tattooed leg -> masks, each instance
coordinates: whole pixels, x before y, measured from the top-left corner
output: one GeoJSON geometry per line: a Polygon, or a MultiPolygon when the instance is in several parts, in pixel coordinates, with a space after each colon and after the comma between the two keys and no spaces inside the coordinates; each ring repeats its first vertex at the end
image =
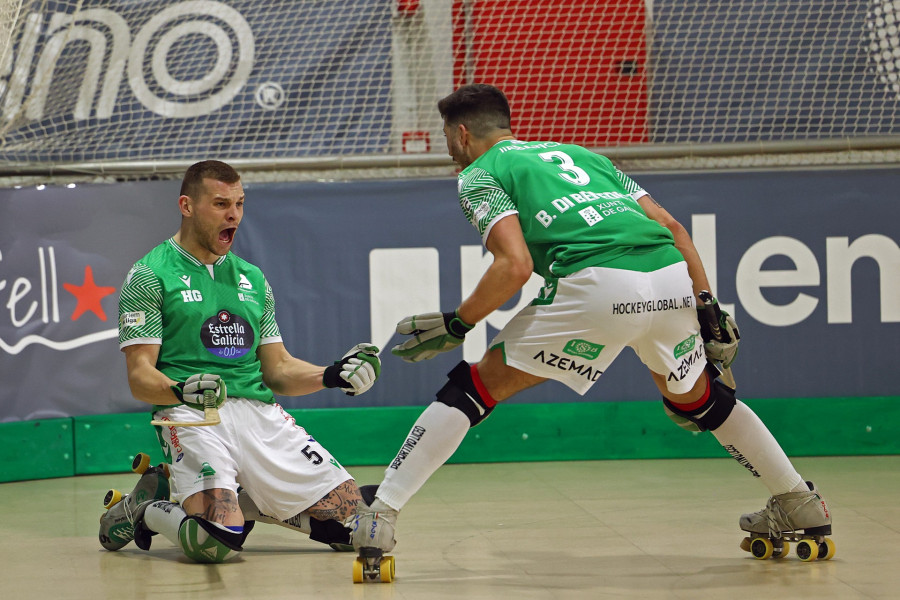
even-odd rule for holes
{"type": "Polygon", "coordinates": [[[221,488],[214,488],[196,493],[185,499],[181,504],[188,516],[194,516],[227,526],[239,526],[244,524],[244,518],[239,508],[237,496],[233,491],[221,488]]]}
{"type": "Polygon", "coordinates": [[[312,517],[321,521],[334,520],[342,522],[355,513],[361,498],[359,490],[356,483],[352,478],[339,485],[306,511],[312,517]]]}

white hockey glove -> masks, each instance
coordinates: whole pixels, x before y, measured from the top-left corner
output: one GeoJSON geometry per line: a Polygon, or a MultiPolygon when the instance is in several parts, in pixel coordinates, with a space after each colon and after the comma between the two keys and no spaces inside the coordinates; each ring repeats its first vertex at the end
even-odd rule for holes
{"type": "Polygon", "coordinates": [[[714,339],[704,342],[706,353],[710,360],[721,362],[723,368],[730,368],[737,356],[740,337],[736,323],[732,316],[723,311],[720,323],[720,330],[722,333],[723,341],[718,341],[714,339]]]}
{"type": "Polygon", "coordinates": [[[464,322],[459,317],[457,311],[443,313],[438,312],[409,316],[400,321],[396,328],[397,333],[415,336],[391,349],[392,353],[407,362],[417,362],[430,359],[439,354],[455,349],[464,341],[465,335],[475,326],[464,322]]]}
{"type": "Polygon", "coordinates": [[[214,391],[216,398],[216,409],[225,401],[227,394],[227,389],[224,381],[219,375],[213,374],[196,374],[191,376],[184,382],[180,382],[171,387],[177,398],[186,405],[197,410],[204,411],[204,391],[209,390],[214,391]]]}
{"type": "Polygon", "coordinates": [[[740,336],[735,320],[726,312],[720,308],[716,299],[709,292],[701,291],[700,297],[706,305],[697,308],[701,334],[708,359],[720,363],[724,369],[730,368],[736,358],[740,336]]]}
{"type": "Polygon", "coordinates": [[[379,348],[369,343],[362,343],[354,346],[345,353],[343,357],[325,369],[322,381],[324,386],[330,388],[340,387],[344,393],[350,396],[362,394],[371,388],[380,374],[381,364],[378,356],[379,348]]]}

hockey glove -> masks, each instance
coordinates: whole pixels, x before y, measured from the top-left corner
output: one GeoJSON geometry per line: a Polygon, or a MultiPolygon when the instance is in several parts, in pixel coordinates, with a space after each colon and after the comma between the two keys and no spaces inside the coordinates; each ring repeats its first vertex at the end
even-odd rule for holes
{"type": "Polygon", "coordinates": [[[330,388],[339,387],[349,396],[359,395],[370,389],[380,374],[381,364],[378,356],[379,348],[369,343],[362,343],[354,346],[345,353],[343,357],[325,369],[322,382],[324,386],[330,388]]]}
{"type": "Polygon", "coordinates": [[[698,319],[700,324],[701,334],[708,359],[720,363],[724,369],[730,368],[736,358],[740,336],[736,323],[732,316],[719,308],[719,326],[720,340],[715,337],[705,308],[698,308],[698,319]]]}
{"type": "Polygon", "coordinates": [[[415,336],[403,343],[392,348],[392,353],[407,362],[417,362],[430,359],[439,354],[455,349],[464,341],[465,335],[475,326],[463,322],[455,311],[443,313],[439,312],[429,313],[407,317],[400,321],[396,328],[397,333],[415,336]]]}
{"type": "Polygon", "coordinates": [[[216,397],[216,409],[225,401],[227,394],[226,386],[224,381],[219,375],[211,374],[197,374],[191,376],[184,382],[180,382],[171,387],[177,398],[186,405],[197,410],[204,411],[204,391],[209,390],[214,390],[216,397]]]}

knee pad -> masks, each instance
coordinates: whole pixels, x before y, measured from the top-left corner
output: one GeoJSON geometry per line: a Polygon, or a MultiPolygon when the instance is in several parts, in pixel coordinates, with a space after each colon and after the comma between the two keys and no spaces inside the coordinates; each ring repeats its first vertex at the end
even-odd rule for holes
{"type": "Polygon", "coordinates": [[[459,410],[469,418],[472,428],[488,417],[496,403],[490,396],[478,377],[476,368],[463,360],[448,373],[448,381],[436,394],[437,401],[459,410]]]}
{"type": "Polygon", "coordinates": [[[331,519],[322,521],[310,516],[310,539],[330,546],[336,550],[342,549],[342,547],[351,545],[350,534],[351,530],[335,519],[331,519]]]}
{"type": "Polygon", "coordinates": [[[189,558],[200,563],[221,563],[237,556],[242,550],[242,543],[246,534],[232,532],[216,524],[195,516],[188,516],[182,521],[178,534],[180,544],[185,555],[189,558]]]}
{"type": "Polygon", "coordinates": [[[730,415],[736,404],[735,391],[719,381],[709,377],[709,394],[706,400],[699,406],[690,405],[686,410],[683,405],[674,404],[667,399],[663,398],[664,407],[668,416],[681,427],[689,431],[700,432],[717,429],[730,415]]]}
{"type": "Polygon", "coordinates": [[[375,484],[370,484],[368,485],[359,486],[360,495],[364,503],[369,507],[375,501],[377,492],[379,485],[375,484]]]}

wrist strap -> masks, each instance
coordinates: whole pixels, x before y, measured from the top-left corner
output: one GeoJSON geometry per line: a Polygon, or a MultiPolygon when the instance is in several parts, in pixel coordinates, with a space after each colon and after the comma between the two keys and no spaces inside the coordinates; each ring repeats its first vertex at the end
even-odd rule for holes
{"type": "Polygon", "coordinates": [[[342,363],[339,361],[334,364],[326,368],[323,374],[322,381],[323,385],[327,388],[344,387],[353,387],[346,381],[340,377],[340,375],[342,368],[342,363]]]}
{"type": "Polygon", "coordinates": [[[466,334],[474,328],[474,326],[467,323],[460,318],[457,311],[453,311],[452,313],[446,313],[445,316],[446,327],[449,333],[454,336],[460,338],[464,338],[466,334]]]}

